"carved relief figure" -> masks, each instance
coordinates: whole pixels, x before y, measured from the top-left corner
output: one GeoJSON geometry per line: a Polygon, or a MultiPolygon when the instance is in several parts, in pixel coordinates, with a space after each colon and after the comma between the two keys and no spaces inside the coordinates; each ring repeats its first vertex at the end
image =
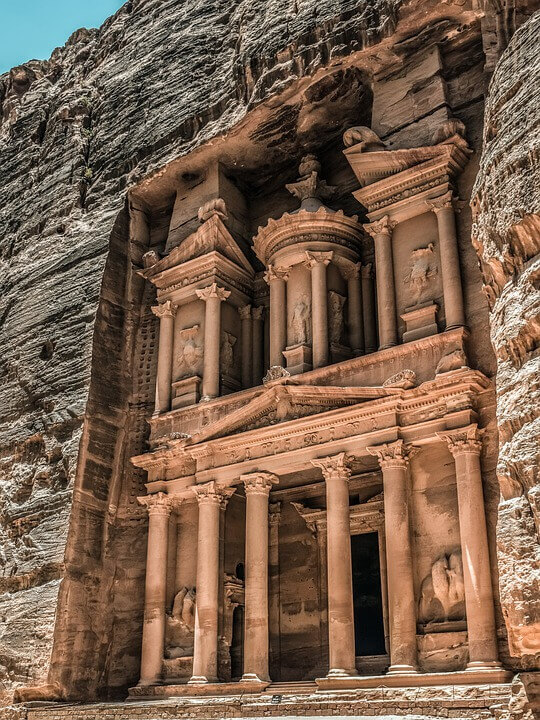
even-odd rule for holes
{"type": "Polygon", "coordinates": [[[343,310],[346,298],[334,291],[329,291],[328,295],[329,325],[330,342],[337,345],[341,344],[341,340],[343,333],[344,321],[343,314],[343,310]]]}
{"type": "Polygon", "coordinates": [[[310,316],[309,308],[305,297],[301,297],[297,302],[294,308],[292,320],[293,340],[294,344],[305,344],[310,341],[309,314],[310,316]]]}
{"type": "Polygon", "coordinates": [[[224,330],[221,334],[220,361],[222,374],[231,376],[234,365],[234,345],[236,344],[237,338],[231,334],[225,331],[224,330]]]}
{"type": "Polygon", "coordinates": [[[434,243],[429,243],[428,247],[415,249],[411,254],[408,270],[404,278],[404,282],[409,285],[412,298],[415,304],[417,304],[425,300],[430,284],[432,278],[437,275],[438,271],[434,251],[434,243]]]}
{"type": "Polygon", "coordinates": [[[199,324],[195,326],[181,330],[179,334],[180,338],[183,343],[182,348],[178,357],[178,377],[180,378],[193,376],[201,373],[201,367],[203,355],[203,350],[201,345],[195,340],[199,329],[199,324]]]}
{"type": "Polygon", "coordinates": [[[461,554],[458,550],[447,555],[443,555],[435,560],[429,573],[423,581],[421,587],[421,595],[419,603],[419,621],[424,622],[441,622],[451,620],[463,620],[465,616],[463,572],[461,554]]]}
{"type": "Polygon", "coordinates": [[[166,656],[169,658],[176,658],[190,656],[193,654],[194,633],[195,621],[195,608],[196,600],[195,589],[184,587],[179,591],[175,597],[172,609],[171,614],[167,616],[166,627],[166,656]]]}

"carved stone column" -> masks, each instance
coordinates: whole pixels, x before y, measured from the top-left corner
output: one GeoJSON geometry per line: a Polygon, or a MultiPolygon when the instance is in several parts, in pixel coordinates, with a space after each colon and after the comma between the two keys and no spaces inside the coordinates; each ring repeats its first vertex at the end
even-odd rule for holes
{"type": "Polygon", "coordinates": [[[385,349],[397,344],[397,324],[395,290],[392,247],[392,233],[395,223],[391,221],[387,215],[380,220],[363,226],[374,238],[378,313],[379,341],[379,349],[385,349]]]}
{"type": "Polygon", "coordinates": [[[348,318],[349,338],[351,349],[355,355],[361,355],[365,353],[365,345],[362,296],[360,281],[361,267],[361,263],[356,263],[355,265],[347,267],[344,273],[348,286],[348,318]]]}
{"type": "Polygon", "coordinates": [[[234,492],[234,488],[219,488],[212,482],[192,487],[198,501],[199,511],[197,560],[196,607],[195,621],[193,675],[189,682],[193,684],[216,682],[218,678],[218,609],[220,509],[234,492]]]}
{"type": "Polygon", "coordinates": [[[270,290],[270,367],[275,366],[279,366],[283,367],[284,363],[283,352],[287,343],[287,318],[286,295],[286,288],[285,284],[288,276],[287,272],[280,270],[270,265],[264,276],[265,281],[269,284],[270,290]]]}
{"type": "Polygon", "coordinates": [[[161,678],[165,636],[165,622],[167,579],[167,562],[169,521],[172,505],[170,497],[162,492],[138,498],[139,503],[146,506],[149,515],[144,614],[142,644],[140,685],[150,685],[158,683],[161,678]]]}
{"type": "Polygon", "coordinates": [[[414,591],[412,546],[410,523],[409,492],[409,453],[402,441],[366,448],[370,453],[378,457],[383,476],[388,593],[390,628],[390,662],[389,674],[408,674],[417,672],[416,617],[416,607],[414,591]]]}
{"type": "Polygon", "coordinates": [[[253,345],[252,322],[252,309],[250,304],[242,307],[238,310],[241,320],[242,350],[242,366],[241,370],[242,384],[242,388],[248,388],[252,386],[253,364],[253,345]]]}
{"type": "Polygon", "coordinates": [[[349,494],[348,484],[351,472],[349,459],[343,452],[337,455],[312,461],[313,465],[321,469],[326,482],[327,520],[327,565],[328,599],[329,651],[329,677],[339,677],[356,675],[354,618],[350,527],[349,494]]]}
{"type": "Polygon", "coordinates": [[[241,480],[244,484],[246,494],[245,581],[245,625],[244,648],[244,680],[269,681],[268,583],[268,516],[269,494],[272,485],[278,482],[278,477],[265,471],[241,476],[241,480]]]}
{"type": "Polygon", "coordinates": [[[327,267],[333,256],[332,252],[308,252],[306,254],[306,265],[311,269],[312,313],[312,335],[313,369],[326,366],[329,360],[328,317],[327,267]]]}
{"type": "Polygon", "coordinates": [[[474,424],[467,427],[437,434],[439,438],[447,442],[455,462],[459,520],[463,562],[464,584],[469,650],[469,668],[473,670],[485,668],[499,667],[489,553],[480,462],[481,443],[478,436],[477,426],[474,424]]]}
{"type": "Polygon", "coordinates": [[[201,290],[196,290],[197,296],[206,303],[205,314],[204,343],[203,376],[202,391],[203,399],[207,400],[218,397],[220,388],[220,353],[221,331],[221,302],[229,298],[230,292],[214,283],[201,290]]]}
{"type": "Polygon", "coordinates": [[[371,263],[362,266],[361,271],[362,297],[363,321],[364,330],[365,350],[366,354],[376,351],[377,347],[376,316],[374,299],[373,276],[371,263]]]}
{"type": "Polygon", "coordinates": [[[160,320],[157,375],[155,401],[155,413],[169,412],[171,405],[172,369],[174,334],[174,317],[176,312],[176,308],[171,301],[166,301],[150,309],[160,320]]]}
{"type": "Polygon", "coordinates": [[[461,276],[452,193],[451,191],[429,202],[437,218],[441,267],[446,323],[446,330],[465,325],[465,319],[461,276]]]}
{"type": "Polygon", "coordinates": [[[264,341],[264,326],[263,322],[264,306],[252,307],[252,340],[253,348],[252,371],[252,386],[257,386],[261,384],[264,371],[263,353],[264,341]]]}
{"type": "Polygon", "coordinates": [[[270,675],[275,680],[279,680],[281,660],[280,642],[281,638],[280,625],[280,578],[279,555],[279,526],[281,518],[281,502],[269,504],[269,635],[270,657],[270,675]]]}

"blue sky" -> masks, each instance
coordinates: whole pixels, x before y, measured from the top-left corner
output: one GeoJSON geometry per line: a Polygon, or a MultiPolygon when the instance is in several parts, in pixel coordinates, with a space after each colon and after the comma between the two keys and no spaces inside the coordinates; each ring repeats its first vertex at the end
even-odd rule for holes
{"type": "Polygon", "coordinates": [[[0,0],[0,74],[15,66],[31,59],[48,59],[54,48],[64,44],[73,31],[81,27],[98,27],[123,4],[125,0],[0,0]]]}

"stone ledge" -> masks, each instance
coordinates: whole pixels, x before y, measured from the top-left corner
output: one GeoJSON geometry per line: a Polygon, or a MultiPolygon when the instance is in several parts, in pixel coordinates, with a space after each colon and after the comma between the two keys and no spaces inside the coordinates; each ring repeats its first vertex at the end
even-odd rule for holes
{"type": "Polygon", "coordinates": [[[435,686],[492,684],[509,683],[513,674],[501,668],[469,670],[454,672],[404,674],[372,676],[350,676],[346,677],[318,678],[316,682],[320,690],[337,690],[363,688],[392,687],[397,688],[435,686]]]}

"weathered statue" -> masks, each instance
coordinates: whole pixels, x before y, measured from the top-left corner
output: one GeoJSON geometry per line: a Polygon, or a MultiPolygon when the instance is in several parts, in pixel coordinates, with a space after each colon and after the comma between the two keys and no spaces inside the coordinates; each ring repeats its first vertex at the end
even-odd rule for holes
{"type": "Polygon", "coordinates": [[[328,298],[329,320],[329,326],[330,342],[337,345],[341,344],[344,324],[343,311],[346,298],[334,291],[329,291],[328,298]]]}
{"type": "Polygon", "coordinates": [[[442,622],[450,620],[463,620],[465,616],[463,570],[462,565],[461,552],[456,551],[447,555],[443,555],[435,560],[429,573],[423,581],[421,587],[421,594],[419,604],[419,621],[424,622],[442,622]]]}
{"type": "Polygon", "coordinates": [[[178,377],[180,378],[193,376],[201,371],[201,366],[203,355],[203,349],[195,340],[199,328],[198,324],[190,328],[180,331],[180,337],[184,343],[178,358],[178,377]]]}
{"type": "Polygon", "coordinates": [[[294,344],[304,344],[309,342],[310,335],[309,328],[309,308],[304,298],[301,298],[296,304],[293,311],[292,326],[294,340],[294,344]]]}
{"type": "Polygon", "coordinates": [[[410,285],[411,296],[415,303],[423,301],[429,286],[431,278],[437,274],[437,269],[433,243],[429,243],[426,248],[418,248],[411,253],[409,268],[404,278],[404,282],[410,285]]]}
{"type": "Polygon", "coordinates": [[[228,332],[223,331],[221,335],[220,357],[221,371],[224,375],[230,375],[234,365],[234,351],[233,349],[236,342],[237,338],[228,332]]]}
{"type": "Polygon", "coordinates": [[[176,658],[190,656],[193,654],[194,633],[195,621],[195,608],[196,600],[195,589],[184,587],[176,594],[171,613],[167,616],[166,627],[166,656],[169,658],[176,658]]]}
{"type": "Polygon", "coordinates": [[[365,152],[385,150],[386,148],[384,144],[375,132],[369,128],[364,126],[355,126],[346,130],[343,135],[343,141],[345,146],[348,147],[359,145],[360,152],[365,152]]]}

